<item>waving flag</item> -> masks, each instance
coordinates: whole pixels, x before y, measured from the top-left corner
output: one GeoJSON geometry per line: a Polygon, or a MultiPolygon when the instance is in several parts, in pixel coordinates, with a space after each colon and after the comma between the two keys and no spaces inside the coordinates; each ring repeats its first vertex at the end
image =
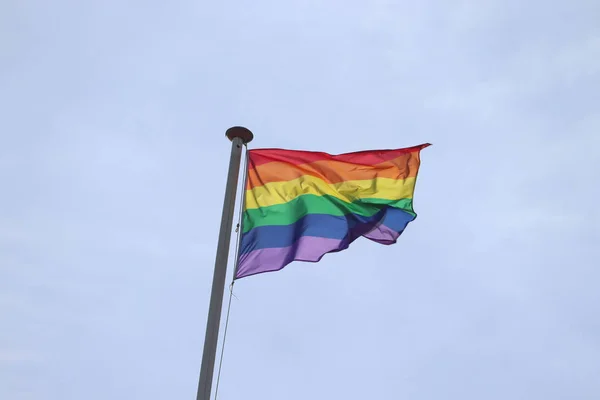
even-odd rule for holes
{"type": "Polygon", "coordinates": [[[429,144],[403,149],[367,151],[333,155],[325,153],[276,149],[258,149],[249,151],[247,179],[241,241],[236,279],[260,273],[280,270],[292,261],[317,262],[327,253],[344,250],[355,240],[361,236],[382,244],[393,244],[416,215],[413,209],[413,195],[420,162],[420,151],[429,144]]]}

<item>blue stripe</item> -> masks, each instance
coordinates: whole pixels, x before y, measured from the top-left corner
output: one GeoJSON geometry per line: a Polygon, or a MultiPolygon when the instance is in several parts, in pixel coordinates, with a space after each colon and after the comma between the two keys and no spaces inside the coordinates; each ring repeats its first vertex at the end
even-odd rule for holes
{"type": "Polygon", "coordinates": [[[416,215],[411,214],[403,210],[391,207],[387,211],[381,223],[391,229],[399,233],[403,231],[409,223],[413,221],[416,217],[416,215]]]}
{"type": "Polygon", "coordinates": [[[309,236],[336,239],[347,239],[352,240],[365,234],[381,223],[394,230],[401,232],[409,222],[413,220],[414,216],[402,210],[390,207],[384,207],[381,211],[370,217],[354,214],[350,214],[342,216],[334,216],[327,214],[308,214],[293,224],[287,225],[277,225],[256,227],[242,235],[240,255],[255,250],[265,248],[278,248],[292,246],[301,236],[309,236]]]}

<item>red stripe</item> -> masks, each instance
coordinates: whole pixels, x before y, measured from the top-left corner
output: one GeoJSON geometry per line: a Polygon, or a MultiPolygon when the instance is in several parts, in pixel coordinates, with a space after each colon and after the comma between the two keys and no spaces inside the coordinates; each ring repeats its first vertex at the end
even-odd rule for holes
{"type": "Polygon", "coordinates": [[[260,165],[277,161],[295,165],[299,165],[324,160],[332,160],[349,163],[363,165],[375,165],[398,157],[403,154],[419,151],[431,145],[427,143],[421,145],[408,148],[389,150],[375,150],[355,152],[336,155],[332,155],[322,152],[317,152],[281,149],[254,149],[249,151],[250,162],[248,167],[251,169],[260,165]]]}
{"type": "Polygon", "coordinates": [[[290,181],[306,175],[312,175],[328,183],[335,183],[352,180],[371,180],[376,178],[405,179],[411,177],[416,177],[420,162],[420,152],[404,153],[394,159],[370,166],[353,164],[331,160],[317,161],[300,165],[293,165],[283,162],[275,161],[252,168],[248,171],[247,182],[247,188],[259,187],[271,182],[290,181]]]}

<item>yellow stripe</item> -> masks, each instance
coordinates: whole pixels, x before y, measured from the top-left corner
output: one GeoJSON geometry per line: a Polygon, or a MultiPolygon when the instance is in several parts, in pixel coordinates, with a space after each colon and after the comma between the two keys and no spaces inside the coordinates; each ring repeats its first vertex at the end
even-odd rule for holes
{"type": "Polygon", "coordinates": [[[415,177],[403,179],[379,178],[368,180],[352,180],[331,184],[311,175],[306,175],[293,180],[282,182],[271,182],[253,189],[246,190],[246,209],[252,209],[286,203],[301,195],[310,194],[321,196],[326,195],[334,196],[348,203],[361,199],[367,199],[371,198],[395,200],[414,197],[415,177]]]}

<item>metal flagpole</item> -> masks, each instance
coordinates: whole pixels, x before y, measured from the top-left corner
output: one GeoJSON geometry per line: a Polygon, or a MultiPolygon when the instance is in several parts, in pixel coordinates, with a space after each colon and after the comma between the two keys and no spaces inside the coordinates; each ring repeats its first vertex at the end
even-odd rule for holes
{"type": "Polygon", "coordinates": [[[243,145],[254,139],[251,131],[243,127],[232,127],[226,131],[226,135],[232,142],[232,146],[223,207],[213,278],[205,339],[197,395],[197,400],[210,400],[218,339],[220,321],[225,284],[233,218],[235,209],[235,202],[239,173],[240,163],[243,145]]]}

